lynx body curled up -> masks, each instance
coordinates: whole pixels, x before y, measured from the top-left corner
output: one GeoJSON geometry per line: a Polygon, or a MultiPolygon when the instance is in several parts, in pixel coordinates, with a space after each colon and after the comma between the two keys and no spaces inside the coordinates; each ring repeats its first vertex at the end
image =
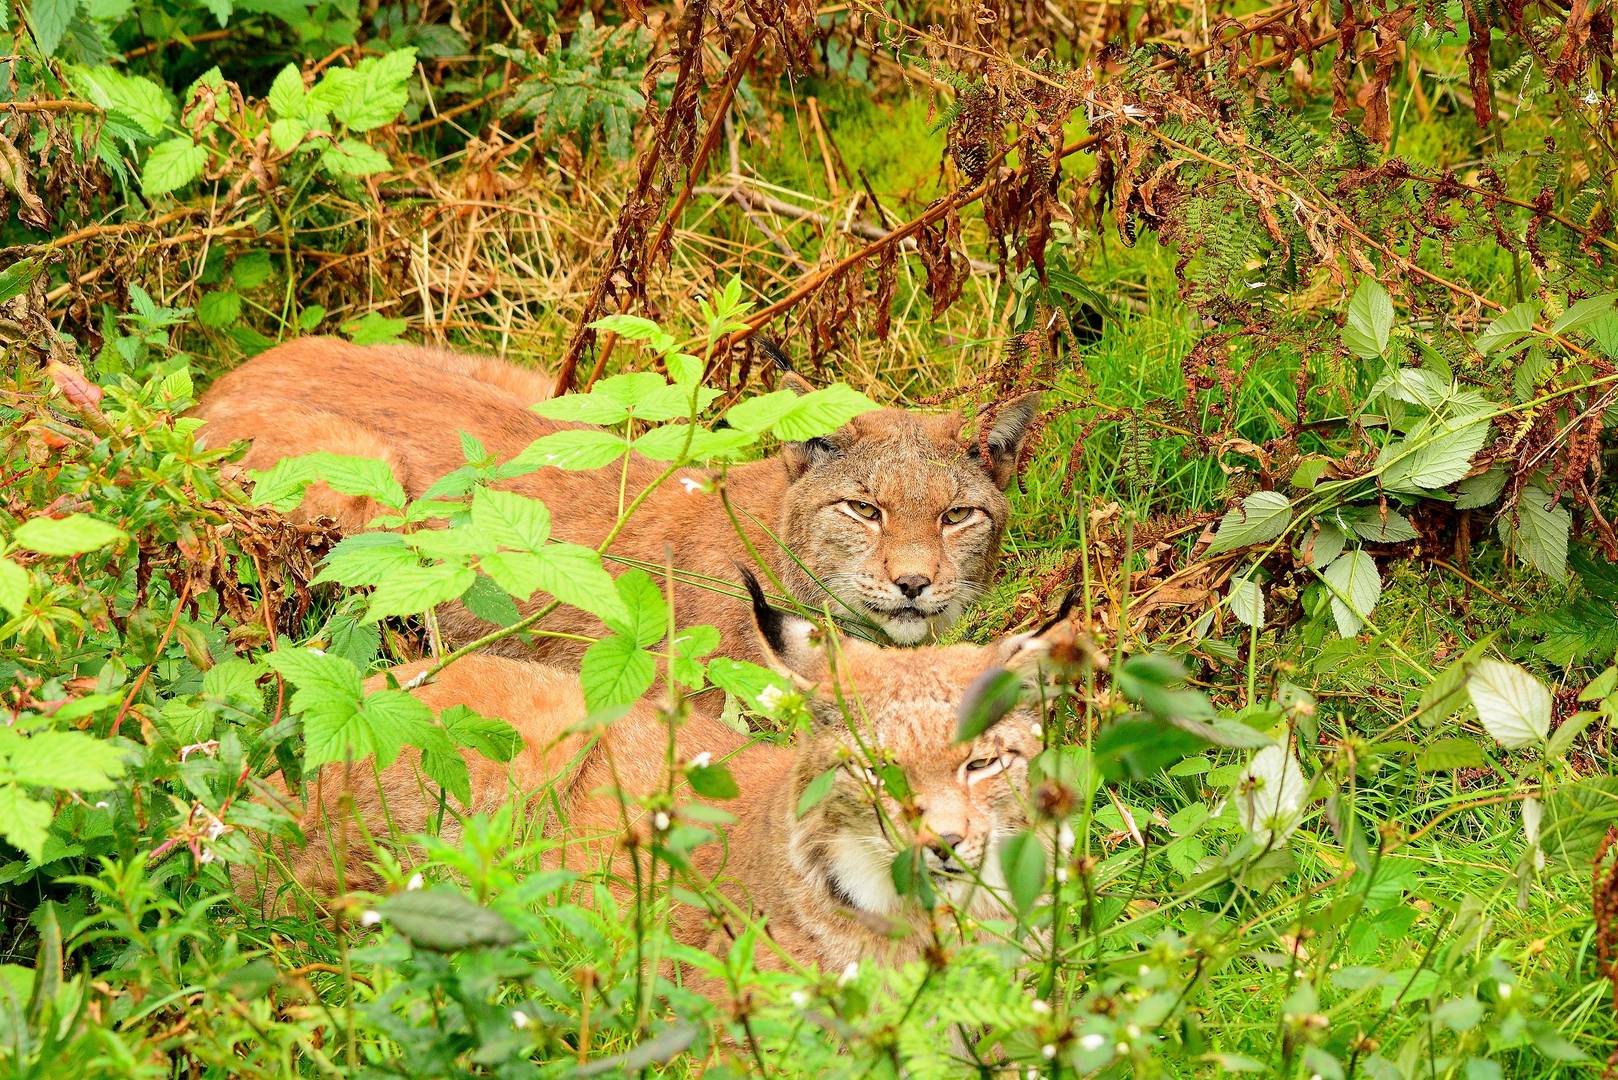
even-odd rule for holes
{"type": "MultiPolygon", "coordinates": [[[[865,414],[826,438],[786,445],[774,458],[730,468],[724,483],[749,540],[803,604],[840,614],[846,605],[897,644],[915,645],[953,623],[990,580],[1009,508],[1004,493],[1036,404],[1031,395],[1002,409],[980,457],[977,437],[963,437],[961,416],[885,409],[865,414]]],[[[332,339],[303,339],[269,350],[218,380],[196,408],[209,446],[250,438],[244,466],[262,470],[284,457],[322,451],[383,459],[412,498],[464,463],[456,432],[471,434],[502,461],[568,424],[542,419],[527,407],[549,396],[549,377],[496,360],[410,346],[357,346],[332,339]]],[[[635,515],[613,545],[612,554],[656,565],[671,556],[678,571],[712,580],[733,581],[736,564],[750,559],[706,473],[688,469],[664,485],[635,515]]],[[[547,504],[556,538],[596,546],[615,524],[619,503],[619,468],[589,472],[546,469],[506,482],[511,489],[547,504]]],[[[758,660],[746,605],[691,583],[676,588],[676,618],[683,623],[713,622],[722,632],[722,654],[758,660]]],[[[333,516],[344,529],[359,529],[377,513],[376,505],[315,485],[301,512],[333,516]]],[[[578,642],[543,639],[535,646],[501,642],[505,654],[575,664],[583,647],[578,642]]],[[[489,628],[454,606],[440,616],[448,638],[464,642],[489,628]]],[[[552,630],[589,634],[600,629],[585,613],[563,607],[545,625],[552,630]]],[[[662,467],[632,455],[627,485],[631,494],[650,483],[662,467]]]]}
{"type": "MultiPolygon", "coordinates": [[[[759,634],[764,657],[806,693],[816,722],[795,748],[750,742],[717,720],[696,716],[677,727],[674,761],[681,764],[703,754],[732,771],[741,794],[718,805],[734,817],[720,841],[703,844],[692,854],[693,886],[707,879],[766,922],[770,937],[792,958],[834,971],[857,959],[901,963],[918,958],[930,939],[930,916],[919,904],[896,894],[890,864],[911,842],[920,845],[938,891],[957,907],[983,919],[1007,916],[997,847],[1028,824],[1027,769],[1043,748],[1033,709],[1017,709],[967,744],[954,741],[961,703],[984,673],[1002,667],[1036,680],[1044,661],[1071,653],[1075,632],[1068,621],[994,644],[893,650],[845,639],[832,651],[812,623],[764,607],[759,595],[759,634]],[[920,819],[908,820],[899,804],[871,780],[867,754],[880,755],[903,769],[920,819]],[[801,816],[796,811],[806,787],[827,770],[836,771],[832,791],[801,816]]],[[[515,795],[539,809],[557,806],[562,818],[545,826],[546,835],[565,841],[553,853],[572,870],[606,867],[622,900],[635,877],[621,836],[650,826],[642,799],[667,790],[668,721],[645,701],[594,735],[578,728],[585,711],[575,677],[548,666],[474,654],[413,692],[435,711],[457,704],[508,720],[523,737],[523,749],[508,767],[468,753],[473,812],[488,812],[515,795]]],[[[375,891],[382,882],[358,853],[360,831],[344,811],[344,769],[329,765],[307,789],[301,824],[309,846],[284,858],[298,884],[320,899],[335,891],[331,845],[355,843],[345,879],[350,888],[375,891]]],[[[352,810],[370,836],[386,836],[389,820],[404,835],[425,831],[440,814],[436,788],[417,774],[417,752],[408,750],[374,782],[366,767],[354,771],[352,810]]],[[[676,904],[672,916],[676,937],[722,956],[732,941],[697,908],[676,904]]],[[[443,835],[453,843],[459,828],[454,814],[444,816],[443,835]]],[[[426,665],[419,662],[394,671],[402,684],[426,665]]],[[[760,948],[760,967],[779,967],[779,958],[760,948]]],[[[693,800],[681,784],[675,803],[693,800]]]]}

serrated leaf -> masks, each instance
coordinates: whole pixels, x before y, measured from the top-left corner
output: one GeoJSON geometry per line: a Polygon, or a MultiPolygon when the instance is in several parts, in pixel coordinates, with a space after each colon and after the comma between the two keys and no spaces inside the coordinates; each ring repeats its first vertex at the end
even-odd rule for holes
{"type": "Polygon", "coordinates": [[[1243,770],[1234,795],[1239,822],[1258,847],[1271,847],[1283,843],[1302,821],[1308,786],[1294,755],[1286,748],[1279,745],[1269,745],[1258,750],[1243,770]]]}
{"type": "Polygon", "coordinates": [[[1526,301],[1516,305],[1495,319],[1474,342],[1474,347],[1480,355],[1486,356],[1505,347],[1518,343],[1531,332],[1540,307],[1539,301],[1526,301]]]}
{"type": "Polygon", "coordinates": [[[1358,537],[1375,542],[1386,543],[1403,542],[1416,539],[1418,534],[1408,518],[1391,508],[1384,509],[1372,508],[1356,508],[1351,512],[1344,512],[1343,517],[1358,537]]]}
{"type": "Polygon", "coordinates": [[[1421,751],[1415,759],[1416,767],[1423,772],[1449,772],[1464,768],[1478,768],[1484,765],[1482,749],[1472,740],[1461,738],[1440,739],[1421,751]]]}
{"type": "Polygon", "coordinates": [[[657,582],[641,569],[632,568],[620,574],[615,581],[616,589],[627,613],[626,617],[606,620],[609,627],[638,646],[645,647],[660,641],[668,631],[668,608],[662,590],[657,582]]]}
{"type": "Polygon", "coordinates": [[[1544,741],[1549,731],[1552,704],[1549,692],[1539,680],[1520,666],[1499,660],[1486,659],[1475,664],[1467,683],[1468,692],[1484,727],[1502,746],[1513,749],[1544,741]]]}
{"type": "Polygon", "coordinates": [[[28,795],[22,788],[11,784],[0,784],[0,835],[35,861],[41,860],[52,815],[51,805],[28,795]]]}
{"type": "Polygon", "coordinates": [[[1369,401],[1381,396],[1397,401],[1419,405],[1431,411],[1437,410],[1449,395],[1454,386],[1452,380],[1426,368],[1401,367],[1394,370],[1374,384],[1368,396],[1369,401]]]}
{"type": "Polygon", "coordinates": [[[309,125],[303,120],[291,118],[281,118],[273,121],[270,126],[270,138],[273,145],[282,152],[289,152],[301,144],[310,131],[309,125]]]}
{"type": "Polygon", "coordinates": [[[91,68],[73,68],[69,73],[75,86],[91,101],[106,110],[111,116],[127,121],[149,137],[156,138],[173,116],[173,108],[162,87],[150,79],[136,75],[127,75],[110,67],[98,66],[91,68]]]}
{"type": "Polygon", "coordinates": [[[20,613],[27,601],[31,586],[31,579],[29,573],[16,563],[8,559],[0,558],[0,608],[15,614],[20,613]]]}
{"type": "Polygon", "coordinates": [[[587,649],[581,661],[580,678],[586,705],[592,712],[637,701],[650,688],[656,677],[656,662],[653,656],[630,639],[616,635],[610,635],[597,641],[587,649]]]}
{"type": "Polygon", "coordinates": [[[599,555],[592,549],[564,543],[550,543],[539,553],[509,553],[482,557],[478,562],[482,570],[520,602],[528,600],[536,591],[543,591],[563,602],[590,612],[604,619],[623,619],[627,618],[613,578],[603,567],[599,555]]]}
{"type": "Polygon", "coordinates": [[[689,766],[686,771],[687,779],[695,793],[705,798],[719,800],[735,799],[739,794],[739,788],[736,781],[728,769],[722,765],[715,764],[707,766],[689,766]]]}
{"type": "Polygon", "coordinates": [[[386,171],[391,165],[385,154],[363,142],[348,137],[327,145],[321,154],[320,163],[325,170],[335,176],[358,177],[370,176],[386,171]]]}
{"type": "Polygon", "coordinates": [[[1000,843],[998,854],[1000,867],[1015,909],[1019,916],[1026,916],[1044,890],[1047,868],[1047,852],[1032,830],[1025,830],[1000,843]]]}
{"type": "Polygon", "coordinates": [[[1373,359],[1381,356],[1386,350],[1394,320],[1394,308],[1390,297],[1384,288],[1372,278],[1367,277],[1358,287],[1349,304],[1342,333],[1343,344],[1350,352],[1365,359],[1373,359]]]}
{"type": "Polygon", "coordinates": [[[1571,514],[1550,493],[1536,482],[1524,487],[1514,511],[1500,515],[1498,527],[1512,552],[1550,578],[1560,581],[1566,578],[1568,539],[1571,526],[1571,514]]]}
{"type": "Polygon", "coordinates": [[[1593,722],[1602,717],[1602,713],[1586,710],[1578,712],[1567,718],[1552,732],[1549,738],[1546,751],[1547,756],[1554,759],[1562,757],[1576,738],[1586,730],[1593,722]]]}
{"type": "Polygon", "coordinates": [[[1575,302],[1552,326],[1551,333],[1558,335],[1581,327],[1613,314],[1618,303],[1618,292],[1607,292],[1575,302]]]}
{"type": "Polygon", "coordinates": [[[1442,420],[1431,418],[1416,424],[1404,438],[1384,449],[1379,465],[1384,465],[1380,480],[1385,488],[1402,491],[1427,491],[1444,487],[1461,479],[1470,471],[1472,458],[1481,448],[1488,435],[1490,425],[1487,421],[1472,419],[1442,420]]]}
{"type": "Polygon", "coordinates": [[[451,742],[456,746],[471,749],[485,757],[498,762],[510,762],[524,746],[521,733],[503,719],[480,715],[464,705],[453,705],[443,710],[439,718],[451,742]]]}
{"type": "Polygon", "coordinates": [[[12,536],[16,544],[25,549],[52,556],[72,556],[82,554],[115,544],[125,539],[127,535],[122,529],[87,514],[74,513],[61,518],[38,516],[29,519],[21,524],[12,536]]]}
{"type": "Polygon", "coordinates": [[[397,893],[380,902],[377,909],[385,921],[419,947],[438,952],[451,952],[473,948],[511,945],[521,939],[521,932],[502,915],[478,904],[459,890],[446,886],[437,886],[427,889],[397,893]]]}
{"type": "Polygon", "coordinates": [[[33,28],[35,41],[42,55],[47,58],[54,56],[79,8],[79,0],[33,0],[29,10],[29,22],[33,28]]]}
{"type": "Polygon", "coordinates": [[[568,394],[529,405],[531,411],[542,417],[556,421],[609,426],[623,423],[628,417],[628,411],[621,402],[609,396],[592,392],[588,394],[568,394]]]}
{"type": "Polygon", "coordinates": [[[629,450],[628,442],[612,432],[592,429],[570,429],[548,435],[534,441],[507,463],[508,475],[550,467],[568,470],[588,470],[602,468],[617,461],[629,450]]]}
{"type": "Polygon", "coordinates": [[[206,327],[217,329],[231,325],[239,319],[242,307],[242,296],[234,290],[215,290],[203,295],[197,305],[197,318],[206,327]]]}
{"type": "Polygon", "coordinates": [[[1484,657],[1496,634],[1491,632],[1472,644],[1464,653],[1439,672],[1423,691],[1418,702],[1418,715],[1423,722],[1430,726],[1446,719],[1465,706],[1469,699],[1466,695],[1466,682],[1475,663],[1484,657]]]}
{"type": "Polygon", "coordinates": [[[1456,485],[1457,497],[1453,505],[1457,510],[1476,509],[1489,505],[1497,500],[1504,488],[1508,478],[1505,468],[1495,467],[1477,475],[1463,479],[1456,485]]]}
{"type": "Polygon", "coordinates": [[[474,491],[470,514],[472,527],[500,547],[531,552],[538,552],[550,538],[551,516],[547,507],[538,500],[510,492],[480,487],[474,491]]]}
{"type": "Polygon", "coordinates": [[[1304,564],[1319,568],[1328,565],[1340,555],[1346,546],[1347,537],[1343,530],[1328,522],[1316,521],[1317,528],[1313,536],[1312,542],[1307,543],[1302,552],[1304,564]]]}
{"type": "Polygon", "coordinates": [[[87,791],[100,791],[112,786],[124,773],[123,751],[109,743],[80,732],[51,730],[37,733],[31,737],[8,739],[4,745],[6,766],[12,782],[43,787],[87,791]]]}
{"type": "Polygon", "coordinates": [[[629,314],[613,314],[596,319],[589,324],[592,329],[615,334],[621,338],[649,343],[657,352],[668,352],[676,346],[675,338],[664,331],[652,320],[629,314]]]}
{"type": "Polygon", "coordinates": [[[419,561],[406,545],[404,537],[392,532],[357,533],[346,537],[335,546],[322,562],[315,584],[335,582],[352,587],[374,586],[390,573],[400,569],[419,565],[419,561]]]}
{"type": "Polygon", "coordinates": [[[472,586],[476,578],[475,572],[467,566],[447,562],[427,565],[399,566],[391,569],[380,578],[372,593],[365,617],[370,622],[387,617],[420,614],[459,597],[472,586]]]}
{"type": "Polygon", "coordinates": [[[1371,614],[1380,595],[1382,585],[1379,573],[1371,556],[1361,550],[1354,550],[1341,556],[1325,568],[1321,575],[1332,592],[1331,609],[1340,634],[1343,638],[1351,638],[1357,634],[1371,614]]]}
{"type": "Polygon", "coordinates": [[[652,460],[667,462],[676,460],[684,451],[690,461],[738,460],[755,445],[759,437],[756,433],[730,428],[714,431],[681,423],[672,423],[651,429],[634,442],[634,452],[652,460]]]}
{"type": "Polygon", "coordinates": [[[340,329],[356,345],[388,344],[398,340],[407,328],[407,320],[388,318],[373,310],[358,320],[344,324],[340,329]]]}
{"type": "Polygon", "coordinates": [[[1231,581],[1228,600],[1231,611],[1235,618],[1244,625],[1258,629],[1262,629],[1265,620],[1264,601],[1262,590],[1259,584],[1250,577],[1236,577],[1231,581]]]}
{"type": "MultiPolygon", "coordinates": [[[[393,51],[378,57],[364,59],[345,77],[338,77],[321,100],[330,102],[332,116],[354,132],[365,132],[384,125],[396,119],[409,101],[407,82],[416,68],[416,49],[406,48],[393,51]]],[[[338,74],[339,70],[327,72],[322,83],[338,74]]]]}
{"type": "Polygon", "coordinates": [[[266,99],[273,114],[280,118],[303,120],[305,116],[307,92],[299,66],[288,63],[277,75],[271,86],[266,99]]]}
{"type": "Polygon", "coordinates": [[[832,433],[857,416],[878,408],[868,398],[844,384],[839,383],[807,394],[799,395],[789,390],[781,390],[740,402],[725,413],[726,420],[735,428],[755,433],[768,430],[782,440],[801,441],[832,433]]]}
{"type": "Polygon", "coordinates": [[[1284,532],[1292,517],[1292,506],[1284,494],[1272,491],[1258,491],[1247,496],[1240,507],[1227,513],[1222,519],[1207,554],[1213,555],[1273,540],[1284,532]]]}
{"type": "Polygon", "coordinates": [[[157,197],[185,186],[199,178],[209,157],[206,146],[195,144],[188,135],[167,139],[153,147],[142,168],[141,183],[144,194],[149,197],[157,197]]]}

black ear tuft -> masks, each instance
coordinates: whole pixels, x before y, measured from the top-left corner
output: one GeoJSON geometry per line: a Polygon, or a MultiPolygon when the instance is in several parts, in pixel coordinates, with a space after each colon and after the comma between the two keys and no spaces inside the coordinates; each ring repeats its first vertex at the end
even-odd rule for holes
{"type": "Polygon", "coordinates": [[[1067,620],[1081,597],[1082,585],[1076,584],[1071,586],[1063,598],[1055,615],[1039,627],[1035,632],[1035,636],[1042,635],[1057,625],[1067,620]]]}
{"type": "Polygon", "coordinates": [[[741,564],[737,564],[751,599],[756,625],[770,648],[778,653],[784,652],[787,646],[785,630],[785,617],[782,612],[771,606],[755,575],[741,564]]]}
{"type": "Polygon", "coordinates": [[[793,373],[795,369],[791,359],[776,341],[769,337],[761,336],[757,338],[760,349],[778,370],[784,373],[793,373]]]}

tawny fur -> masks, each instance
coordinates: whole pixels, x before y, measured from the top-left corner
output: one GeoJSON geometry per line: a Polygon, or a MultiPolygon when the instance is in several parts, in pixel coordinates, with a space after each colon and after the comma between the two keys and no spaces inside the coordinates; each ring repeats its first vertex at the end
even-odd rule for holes
{"type": "MultiPolygon", "coordinates": [[[[676,729],[675,768],[704,752],[730,769],[741,790],[737,799],[716,803],[736,819],[720,839],[697,848],[694,869],[766,923],[770,936],[792,959],[836,970],[855,960],[894,963],[917,958],[931,939],[927,912],[894,894],[889,865],[913,840],[925,846],[951,836],[956,864],[973,866],[990,889],[958,876],[942,883],[947,899],[980,918],[1003,916],[996,846],[1026,825],[1026,768],[1041,746],[1032,714],[1019,710],[967,745],[953,743],[960,703],[975,679],[991,666],[1033,664],[1072,633],[1065,623],[1037,638],[1031,634],[987,647],[964,645],[893,651],[842,639],[830,661],[826,649],[762,647],[770,660],[811,693],[817,723],[796,749],[749,742],[717,720],[694,715],[676,729]],[[873,795],[859,742],[900,765],[922,817],[908,824],[894,799],[873,795]],[[795,810],[806,786],[827,769],[839,770],[831,793],[800,819],[795,810]]],[[[609,865],[614,892],[626,897],[632,876],[625,826],[644,838],[648,827],[637,801],[667,788],[668,724],[644,701],[597,735],[578,730],[585,712],[575,676],[542,665],[474,654],[413,693],[436,711],[457,703],[512,723],[523,737],[523,749],[509,766],[468,754],[473,800],[464,810],[487,813],[507,799],[543,792],[562,807],[561,821],[546,828],[561,844],[558,862],[580,871],[609,865]]],[[[367,892],[380,886],[375,867],[366,864],[356,817],[372,837],[388,834],[377,783],[368,764],[326,767],[308,788],[301,820],[308,846],[280,852],[298,885],[319,900],[334,894],[333,844],[346,849],[347,887],[367,892]],[[353,814],[341,810],[345,789],[353,799],[353,814]]],[[[405,835],[424,832],[439,813],[435,789],[419,776],[415,751],[408,751],[379,776],[392,822],[405,835]]],[[[702,911],[676,904],[670,917],[676,938],[719,954],[729,950],[734,927],[716,930],[702,911]]],[[[782,965],[773,951],[761,947],[756,960],[764,969],[782,965]]],[[[401,685],[426,665],[419,662],[394,671],[401,685]]],[[[452,813],[440,833],[454,843],[460,829],[452,813]]],[[[682,781],[676,786],[678,804],[694,800],[682,781]]],[[[940,867],[948,857],[932,852],[928,864],[940,867]]]]}
{"type": "MultiPolygon", "coordinates": [[[[824,441],[789,445],[775,458],[729,468],[723,483],[748,540],[801,602],[843,618],[845,603],[900,644],[914,644],[950,625],[991,579],[1008,508],[1003,492],[1035,404],[1031,398],[1002,411],[986,462],[957,415],[884,410],[862,416],[824,441]],[[880,507],[881,521],[864,521],[849,509],[848,499],[880,507]],[[897,581],[929,581],[919,597],[907,598],[897,581]],[[969,520],[950,525],[943,516],[957,506],[973,510],[969,520]]],[[[413,346],[362,346],[318,338],[293,341],[267,351],[215,382],[195,410],[208,446],[252,439],[242,465],[260,470],[287,456],[323,451],[381,458],[412,498],[464,462],[456,431],[472,435],[503,461],[541,437],[574,425],[541,419],[527,408],[548,396],[550,377],[502,362],[413,346]]],[[[672,565],[695,577],[733,583],[739,563],[752,562],[706,472],[691,468],[670,479],[632,518],[611,553],[643,563],[672,565]]],[[[546,502],[556,538],[597,547],[618,518],[620,471],[617,465],[593,473],[543,469],[502,485],[546,502]]],[[[759,660],[746,606],[699,584],[681,583],[675,589],[675,617],[681,624],[712,623],[722,632],[721,655],[759,660]]],[[[332,516],[344,530],[359,530],[379,512],[375,504],[314,485],[299,513],[332,516]]],[[[503,654],[576,666],[584,644],[544,637],[529,645],[509,638],[497,648],[503,654]]],[[[492,629],[455,604],[439,616],[447,640],[460,644],[492,629]]],[[[545,622],[549,630],[597,637],[601,625],[580,610],[564,607],[545,622]]],[[[631,495],[650,484],[663,466],[631,456],[627,484],[631,495]]],[[[719,703],[709,694],[696,707],[714,713],[719,703]]],[[[540,595],[521,607],[526,613],[546,600],[540,595]]]]}

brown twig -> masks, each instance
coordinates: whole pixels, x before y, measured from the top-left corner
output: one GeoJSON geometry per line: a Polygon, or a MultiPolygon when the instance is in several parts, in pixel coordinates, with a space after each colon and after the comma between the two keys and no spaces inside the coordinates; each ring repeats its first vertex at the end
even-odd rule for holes
{"type": "Polygon", "coordinates": [[[92,103],[74,100],[49,99],[47,100],[36,100],[0,102],[0,109],[17,113],[72,112],[91,114],[101,114],[103,110],[92,103]]]}
{"type": "Polygon", "coordinates": [[[151,42],[133,49],[123,55],[123,60],[127,62],[147,56],[172,46],[182,45],[188,47],[193,47],[198,44],[225,39],[233,35],[234,29],[224,28],[187,35],[185,39],[175,38],[151,42]]]}

